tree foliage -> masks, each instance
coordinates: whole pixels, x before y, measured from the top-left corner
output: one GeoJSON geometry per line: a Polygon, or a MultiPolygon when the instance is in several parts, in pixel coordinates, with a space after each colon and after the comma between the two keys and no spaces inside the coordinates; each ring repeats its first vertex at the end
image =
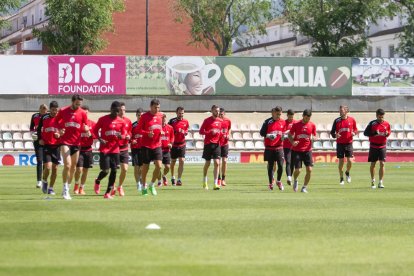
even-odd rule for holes
{"type": "Polygon", "coordinates": [[[402,57],[408,57],[410,58],[414,57],[414,0],[398,0],[397,3],[399,3],[402,13],[407,15],[407,24],[404,26],[403,31],[399,36],[400,42],[397,52],[398,51],[402,57]]]}
{"type": "Polygon", "coordinates": [[[107,43],[102,37],[104,32],[113,30],[112,13],[118,11],[124,10],[124,0],[46,0],[46,16],[50,18],[45,29],[37,29],[33,31],[34,36],[39,38],[52,54],[75,54],[84,55],[93,54],[105,48],[107,43]]]}
{"type": "Polygon", "coordinates": [[[296,32],[301,34],[310,38],[312,45],[311,55],[316,56],[362,56],[367,46],[367,27],[369,23],[375,23],[378,18],[392,14],[396,10],[391,0],[296,0],[285,0],[285,15],[293,27],[296,32]]]}
{"type": "Polygon", "coordinates": [[[224,56],[231,53],[232,40],[239,35],[239,31],[241,27],[245,27],[251,32],[258,32],[260,35],[265,33],[266,24],[271,18],[271,0],[176,0],[174,7],[176,14],[176,20],[181,22],[187,18],[191,20],[191,44],[202,45],[208,48],[212,44],[220,56],[224,56]]]}

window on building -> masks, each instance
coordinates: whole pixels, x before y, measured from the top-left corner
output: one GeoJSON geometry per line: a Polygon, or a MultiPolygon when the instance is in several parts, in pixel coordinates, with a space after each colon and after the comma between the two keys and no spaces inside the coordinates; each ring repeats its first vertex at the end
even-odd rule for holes
{"type": "Polygon", "coordinates": [[[395,57],[395,46],[393,45],[389,45],[389,57],[391,58],[395,57]]]}
{"type": "Polygon", "coordinates": [[[35,23],[34,14],[32,14],[31,18],[32,22],[31,20],[31,25],[34,25],[35,23]]]}
{"type": "Polygon", "coordinates": [[[381,57],[381,47],[376,47],[376,57],[381,57]]]}
{"type": "Polygon", "coordinates": [[[41,22],[42,21],[43,11],[44,10],[40,9],[39,14],[39,22],[41,22]]]}
{"type": "Polygon", "coordinates": [[[368,49],[368,57],[373,57],[373,50],[372,46],[369,46],[368,49]]]}

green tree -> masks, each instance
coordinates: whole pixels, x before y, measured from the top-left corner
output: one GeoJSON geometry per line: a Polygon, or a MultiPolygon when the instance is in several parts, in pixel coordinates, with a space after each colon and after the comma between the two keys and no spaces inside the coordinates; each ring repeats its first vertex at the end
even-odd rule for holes
{"type": "Polygon", "coordinates": [[[238,36],[241,27],[247,28],[249,32],[263,34],[266,32],[265,27],[272,17],[271,4],[271,0],[175,0],[174,9],[176,13],[176,21],[181,22],[189,18],[191,22],[191,44],[202,45],[208,48],[212,44],[220,56],[224,56],[231,53],[232,40],[238,36]]]}
{"type": "Polygon", "coordinates": [[[107,43],[102,37],[103,33],[109,31],[113,31],[112,13],[124,10],[124,0],[46,0],[46,10],[45,14],[49,17],[48,23],[45,29],[35,29],[33,32],[34,36],[39,38],[45,46],[47,46],[51,54],[75,54],[84,55],[93,54],[105,48],[107,43]]]}
{"type": "Polygon", "coordinates": [[[369,23],[376,23],[376,20],[387,15],[392,15],[395,11],[395,6],[391,0],[291,0],[285,0],[285,16],[296,32],[310,38],[312,45],[311,56],[362,56],[367,46],[367,27],[369,23]]]}
{"type": "Polygon", "coordinates": [[[398,51],[403,57],[407,57],[411,58],[414,57],[414,0],[396,0],[396,2],[400,4],[401,13],[406,14],[407,24],[404,26],[403,31],[399,36],[400,40],[400,45],[399,43],[398,51]]]}
{"type": "MultiPolygon", "coordinates": [[[[16,9],[20,6],[22,1],[20,0],[0,0],[0,30],[8,26],[9,23],[8,23],[6,19],[5,19],[7,15],[9,15],[12,11],[16,9]]],[[[4,49],[8,47],[8,44],[4,43],[0,43],[0,49],[4,49]]]]}

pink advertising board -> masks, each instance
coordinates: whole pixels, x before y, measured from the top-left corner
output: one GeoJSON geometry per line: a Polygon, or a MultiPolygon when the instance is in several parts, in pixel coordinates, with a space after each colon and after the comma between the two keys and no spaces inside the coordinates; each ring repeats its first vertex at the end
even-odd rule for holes
{"type": "Polygon", "coordinates": [[[126,60],[125,56],[48,56],[48,75],[49,73],[48,90],[49,94],[57,95],[80,94],[109,95],[126,95],[126,60]]]}

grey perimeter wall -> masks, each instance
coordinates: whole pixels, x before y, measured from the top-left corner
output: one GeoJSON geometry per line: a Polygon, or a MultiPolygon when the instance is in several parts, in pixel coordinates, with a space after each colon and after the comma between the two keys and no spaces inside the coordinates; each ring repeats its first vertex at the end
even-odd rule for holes
{"type": "MultiPolygon", "coordinates": [[[[183,106],[187,112],[204,112],[210,110],[211,106],[214,104],[224,107],[228,112],[263,112],[270,111],[272,107],[279,105],[285,110],[290,109],[300,111],[310,107],[315,112],[331,112],[338,111],[338,106],[342,104],[348,105],[353,112],[372,112],[379,108],[383,108],[386,112],[400,112],[405,111],[410,112],[414,112],[414,98],[398,96],[394,97],[330,97],[326,96],[312,97],[293,96],[295,97],[276,96],[182,96],[165,96],[157,98],[161,101],[161,110],[167,112],[175,111],[177,106],[183,106]]],[[[62,106],[69,105],[71,101],[71,96],[27,95],[0,95],[0,112],[33,112],[37,111],[40,104],[45,103],[48,105],[49,101],[55,100],[62,106]]],[[[150,102],[153,97],[145,96],[89,96],[84,97],[85,99],[84,104],[88,104],[92,111],[101,112],[107,112],[112,101],[116,100],[125,102],[128,110],[135,110],[138,106],[147,111],[150,102]]]]}

